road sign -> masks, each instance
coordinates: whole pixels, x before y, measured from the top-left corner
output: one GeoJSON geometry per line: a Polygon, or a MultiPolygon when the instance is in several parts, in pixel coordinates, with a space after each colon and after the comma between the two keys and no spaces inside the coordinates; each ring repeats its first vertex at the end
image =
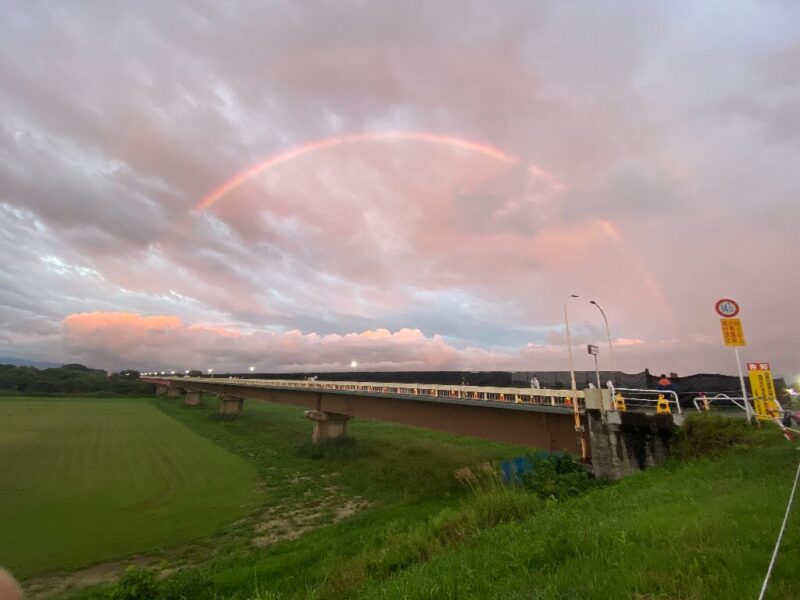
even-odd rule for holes
{"type": "Polygon", "coordinates": [[[740,319],[736,318],[721,318],[720,322],[723,339],[726,346],[745,346],[746,344],[740,319]]]}
{"type": "Polygon", "coordinates": [[[774,384],[769,363],[748,363],[748,368],[755,413],[758,418],[764,420],[773,419],[781,415],[777,402],[774,384]],[[753,370],[751,366],[759,367],[753,370]],[[766,367],[764,370],[760,367],[766,367]]]}
{"type": "Polygon", "coordinates": [[[588,346],[587,344],[587,350],[589,354],[597,356],[599,352],[599,348],[598,346],[589,344],[588,346]]]}
{"type": "Polygon", "coordinates": [[[716,302],[715,308],[716,312],[722,317],[729,318],[735,317],[739,313],[740,309],[738,303],[731,299],[721,299],[716,302]]]}

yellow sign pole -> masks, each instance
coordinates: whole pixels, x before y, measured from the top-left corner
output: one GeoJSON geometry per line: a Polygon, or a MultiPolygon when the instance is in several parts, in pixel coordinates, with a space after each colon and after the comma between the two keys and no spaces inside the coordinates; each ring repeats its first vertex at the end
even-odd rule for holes
{"type": "Polygon", "coordinates": [[[741,389],[743,396],[743,400],[745,408],[746,416],[748,422],[752,422],[753,416],[752,409],[748,401],[746,387],[739,354],[737,345],[734,349],[736,361],[740,382],[741,389]]]}

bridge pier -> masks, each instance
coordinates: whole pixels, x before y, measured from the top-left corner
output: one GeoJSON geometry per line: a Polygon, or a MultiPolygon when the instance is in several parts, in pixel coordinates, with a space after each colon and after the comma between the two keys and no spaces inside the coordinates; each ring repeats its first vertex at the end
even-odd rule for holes
{"type": "Polygon", "coordinates": [[[157,396],[166,395],[169,388],[169,386],[157,384],[155,390],[155,395],[157,396]]]}
{"type": "Polygon", "coordinates": [[[179,398],[181,395],[183,390],[181,388],[173,386],[169,386],[167,392],[167,398],[179,398]]]}
{"type": "Polygon", "coordinates": [[[242,416],[244,398],[219,394],[220,404],[219,414],[224,416],[233,417],[242,416]]]}
{"type": "Polygon", "coordinates": [[[347,422],[352,418],[342,414],[327,412],[320,410],[308,410],[304,414],[314,422],[314,426],[312,436],[312,443],[316,445],[323,441],[342,438],[346,435],[347,422]]]}
{"type": "Polygon", "coordinates": [[[199,391],[195,391],[187,390],[186,395],[184,401],[185,405],[190,406],[195,406],[199,404],[201,395],[199,391]]]}
{"type": "Polygon", "coordinates": [[[599,478],[616,480],[657,465],[666,460],[675,428],[672,415],[609,411],[604,416],[597,410],[587,410],[591,448],[593,474],[599,478]]]}

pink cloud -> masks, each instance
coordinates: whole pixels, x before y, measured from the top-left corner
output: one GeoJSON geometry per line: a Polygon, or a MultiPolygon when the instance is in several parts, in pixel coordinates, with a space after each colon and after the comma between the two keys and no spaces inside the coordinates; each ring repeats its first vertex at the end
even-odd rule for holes
{"type": "Polygon", "coordinates": [[[90,363],[112,369],[130,366],[168,369],[211,368],[218,370],[241,370],[252,363],[262,370],[347,370],[352,360],[356,360],[362,370],[457,370],[524,369],[534,358],[560,354],[560,349],[549,347],[527,348],[519,352],[492,351],[474,347],[458,348],[448,343],[440,335],[426,336],[418,329],[402,329],[393,332],[386,329],[369,330],[357,333],[319,335],[293,330],[280,333],[261,331],[245,334],[227,328],[185,324],[173,316],[145,316],[129,313],[86,313],[69,315],[63,322],[64,340],[69,350],[90,363]]]}
{"type": "Polygon", "coordinates": [[[613,343],[617,346],[627,346],[644,344],[643,340],[636,338],[616,338],[613,343]]]}

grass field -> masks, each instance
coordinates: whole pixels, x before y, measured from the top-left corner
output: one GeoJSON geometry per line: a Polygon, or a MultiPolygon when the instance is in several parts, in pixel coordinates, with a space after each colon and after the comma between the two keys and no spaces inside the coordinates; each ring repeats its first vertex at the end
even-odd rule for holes
{"type": "Polygon", "coordinates": [[[210,418],[218,408],[216,398],[206,396],[202,407],[186,407],[179,401],[165,399],[154,401],[161,410],[203,435],[254,463],[267,494],[263,509],[284,515],[288,529],[302,529],[313,514],[318,516],[300,539],[282,539],[263,547],[253,545],[254,531],[274,518],[256,514],[248,521],[229,528],[224,534],[190,547],[177,561],[185,565],[199,564],[197,576],[220,597],[251,598],[263,589],[279,595],[305,597],[326,586],[332,571],[352,558],[468,497],[469,491],[453,476],[458,468],[518,456],[530,449],[386,423],[353,419],[347,428],[354,445],[344,447],[321,459],[309,452],[312,425],[299,408],[246,401],[242,418],[232,421],[216,421],[210,418]],[[336,523],[335,508],[357,502],[358,509],[346,519],[336,523]]]}
{"type": "MultiPolygon", "coordinates": [[[[387,579],[367,581],[357,595],[362,598],[468,598],[593,599],[622,598],[651,599],[713,599],[756,598],[766,572],[800,455],[775,432],[775,446],[740,451],[714,460],[701,460],[645,472],[518,522],[492,528],[465,542],[387,579]]],[[[795,506],[766,598],[774,600],[800,599],[800,506],[795,506]]]]}
{"type": "MultiPolygon", "coordinates": [[[[207,396],[200,407],[185,407],[180,400],[161,399],[137,402],[99,401],[95,411],[110,410],[122,420],[116,427],[126,429],[130,422],[147,422],[148,436],[159,428],[191,438],[198,447],[209,448],[239,466],[246,461],[244,480],[250,477],[240,497],[215,497],[221,511],[205,505],[203,521],[185,521],[186,530],[149,531],[154,547],[173,546],[171,551],[156,555],[170,575],[149,582],[150,598],[243,599],[346,598],[586,598],[689,599],[754,597],[765,571],[799,454],[773,430],[761,432],[759,445],[714,458],[671,464],[592,491],[581,497],[557,502],[537,497],[521,489],[497,487],[475,494],[455,479],[458,468],[520,455],[525,449],[417,429],[355,419],[349,425],[350,444],[330,448],[323,458],[309,449],[311,425],[298,408],[246,401],[243,418],[232,421],[215,421],[216,400],[207,396]],[[257,479],[259,495],[248,495],[257,479]],[[212,528],[209,515],[221,516],[212,528]],[[195,540],[175,547],[192,534],[195,540]]],[[[796,507],[767,597],[774,600],[800,597],[800,578],[794,573],[800,561],[800,523],[796,507]]],[[[46,401],[40,408],[53,417],[29,415],[30,422],[53,420],[45,440],[86,435],[84,417],[68,416],[70,404],[83,414],[93,401],[46,401]]],[[[30,523],[55,520],[47,514],[73,505],[79,486],[73,492],[22,513],[30,523]]],[[[131,473],[139,463],[154,460],[149,453],[139,453],[135,465],[102,470],[90,479],[103,491],[103,481],[138,481],[131,473]]],[[[36,413],[25,401],[0,402],[0,416],[18,414],[19,426],[2,425],[1,431],[25,432],[25,411],[36,413]]],[[[38,491],[28,490],[32,500],[41,495],[52,468],[61,458],[51,450],[51,459],[39,462],[38,491]]],[[[123,597],[102,587],[66,592],[69,598],[101,599],[123,597]]],[[[119,515],[132,512],[124,502],[99,530],[118,528],[119,515]]],[[[4,435],[0,456],[25,455],[19,441],[9,445],[4,435]]],[[[91,446],[106,443],[109,437],[125,437],[93,430],[91,446]]],[[[97,552],[97,542],[84,536],[85,550],[97,552]]],[[[215,482],[216,494],[228,493],[226,482],[215,482]]],[[[25,484],[13,483],[19,497],[25,484]]],[[[205,472],[207,457],[195,468],[205,472]]],[[[155,494],[157,485],[138,499],[155,494]]],[[[167,524],[174,527],[183,511],[167,524]]],[[[196,500],[213,494],[193,494],[196,500]]]]}
{"type": "Polygon", "coordinates": [[[245,460],[211,442],[159,411],[147,400],[105,400],[85,399],[1,398],[0,403],[0,562],[23,578],[39,573],[72,569],[94,562],[179,544],[210,534],[248,511],[258,501],[256,468],[245,460]]]}
{"type": "MultiPolygon", "coordinates": [[[[503,490],[473,496],[456,482],[452,472],[460,466],[517,454],[519,449],[379,423],[353,420],[350,432],[357,442],[352,454],[313,460],[299,451],[310,427],[296,409],[251,403],[240,421],[219,424],[206,418],[215,405],[192,411],[164,400],[159,406],[196,430],[245,455],[257,464],[278,507],[318,501],[321,482],[336,480],[338,495],[370,499],[371,505],[343,522],[319,527],[294,540],[285,540],[264,548],[216,539],[202,553],[211,560],[181,573],[187,579],[203,582],[203,590],[214,590],[207,597],[244,599],[341,598],[571,598],[723,599],[755,597],[768,563],[799,455],[775,430],[765,431],[756,447],[734,451],[721,457],[672,464],[562,502],[534,502],[522,490],[503,490]],[[309,478],[297,481],[298,472],[309,478]]],[[[795,572],[800,560],[800,522],[796,507],[767,598],[774,600],[800,598],[800,579],[795,572]]]]}

